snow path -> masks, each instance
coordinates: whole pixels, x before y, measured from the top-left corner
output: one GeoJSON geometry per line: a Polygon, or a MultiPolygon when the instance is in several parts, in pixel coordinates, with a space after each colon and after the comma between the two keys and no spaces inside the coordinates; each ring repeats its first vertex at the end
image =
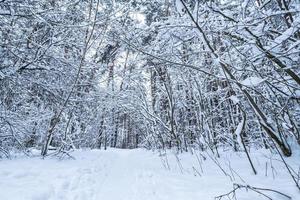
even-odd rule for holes
{"type": "MultiPolygon", "coordinates": [[[[111,200],[205,200],[214,199],[215,196],[225,193],[231,189],[233,182],[242,183],[240,178],[236,175],[234,181],[230,181],[229,177],[224,176],[217,166],[207,159],[201,167],[204,171],[203,173],[195,156],[188,154],[181,155],[180,158],[183,168],[181,169],[176,161],[176,157],[171,154],[167,157],[171,170],[166,170],[161,162],[167,158],[162,158],[151,152],[143,150],[126,150],[110,149],[106,151],[93,150],[83,151],[77,151],[73,153],[77,160],[64,160],[60,161],[56,159],[50,158],[43,160],[40,158],[18,158],[14,160],[4,160],[0,161],[0,200],[111,200]],[[196,169],[200,176],[195,176],[196,173],[194,169],[196,169]]],[[[265,163],[261,160],[255,159],[256,166],[262,168],[260,173],[264,178],[257,176],[253,176],[247,162],[239,157],[236,163],[230,163],[231,167],[236,166],[235,170],[239,170],[240,176],[256,186],[266,186],[285,192],[293,196],[295,200],[299,200],[297,191],[280,166],[276,166],[276,175],[279,178],[274,178],[270,169],[268,177],[264,173],[265,163]]],[[[265,199],[251,193],[239,196],[239,200],[265,199]]],[[[221,162],[222,167],[229,172],[228,167],[225,162],[221,162]]],[[[275,195],[276,199],[283,199],[275,195]]]]}
{"type": "MultiPolygon", "coordinates": [[[[149,158],[149,153],[145,156],[145,151],[141,150],[115,150],[111,149],[107,151],[88,151],[88,156],[83,153],[77,152],[75,154],[76,160],[67,160],[61,161],[50,159],[43,160],[39,158],[27,159],[20,159],[16,162],[7,160],[0,162],[0,200],[25,200],[29,199],[36,200],[98,200],[102,199],[119,200],[136,200],[147,199],[151,200],[170,199],[174,199],[173,194],[178,197],[178,192],[171,190],[183,189],[189,185],[188,181],[183,181],[176,182],[176,179],[169,178],[168,184],[172,184],[172,187],[167,186],[160,189],[159,183],[165,182],[161,175],[156,173],[156,169],[152,167],[154,163],[159,170],[168,173],[163,167],[158,156],[153,154],[149,158]],[[171,193],[165,193],[166,188],[171,193]],[[6,169],[5,165],[9,166],[6,169]]],[[[185,194],[184,189],[182,192],[182,198],[185,194]]]]}

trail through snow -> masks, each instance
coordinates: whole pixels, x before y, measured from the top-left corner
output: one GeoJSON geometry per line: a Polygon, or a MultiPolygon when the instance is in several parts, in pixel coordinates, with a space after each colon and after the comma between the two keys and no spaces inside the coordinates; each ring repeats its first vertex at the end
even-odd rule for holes
{"type": "MultiPolygon", "coordinates": [[[[77,151],[72,154],[77,160],[60,160],[49,158],[43,160],[40,158],[18,158],[14,160],[4,160],[0,161],[0,200],[119,200],[209,200],[220,194],[228,192],[232,187],[233,182],[243,183],[245,180],[255,184],[255,186],[263,186],[274,187],[293,196],[294,200],[299,200],[297,191],[289,179],[281,166],[274,163],[268,166],[261,160],[255,159],[256,166],[262,168],[269,167],[270,169],[266,175],[262,172],[260,176],[253,176],[247,162],[241,157],[237,163],[226,163],[226,159],[220,162],[222,166],[233,178],[233,180],[223,174],[219,167],[209,160],[203,161],[201,157],[193,156],[189,154],[183,154],[179,159],[181,164],[177,163],[177,159],[172,153],[166,157],[160,157],[154,153],[140,149],[136,150],[126,150],[110,149],[106,151],[97,150],[77,151]],[[168,170],[164,167],[163,163],[168,163],[170,169],[168,170]],[[239,171],[240,174],[234,175],[235,171],[239,171]],[[275,172],[271,170],[276,165],[275,172]],[[276,177],[272,176],[275,173],[276,177]]],[[[247,193],[241,193],[239,200],[265,199],[254,194],[247,193]]],[[[276,194],[276,198],[280,199],[276,194]]]]}

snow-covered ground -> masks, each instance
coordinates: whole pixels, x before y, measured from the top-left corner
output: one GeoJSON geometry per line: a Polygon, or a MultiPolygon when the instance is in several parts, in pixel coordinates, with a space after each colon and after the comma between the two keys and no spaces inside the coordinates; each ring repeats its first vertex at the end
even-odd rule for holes
{"type": "MultiPolygon", "coordinates": [[[[110,150],[78,150],[71,154],[77,159],[60,160],[53,158],[42,159],[38,157],[32,158],[18,158],[11,160],[0,160],[0,200],[211,200],[216,196],[231,191],[233,183],[274,189],[289,195],[295,200],[300,200],[300,194],[283,165],[275,155],[271,157],[269,153],[257,152],[251,154],[255,166],[258,172],[256,176],[252,172],[247,160],[243,153],[222,153],[221,159],[212,160],[211,154],[201,153],[193,154],[187,153],[176,156],[170,152],[162,156],[152,152],[140,149],[132,150],[108,149],[110,150]]],[[[242,190],[236,193],[238,200],[257,200],[266,198],[250,191],[242,190]]],[[[297,171],[299,170],[300,160],[296,155],[286,160],[297,171]]],[[[267,192],[274,200],[288,199],[280,195],[267,192]]]]}

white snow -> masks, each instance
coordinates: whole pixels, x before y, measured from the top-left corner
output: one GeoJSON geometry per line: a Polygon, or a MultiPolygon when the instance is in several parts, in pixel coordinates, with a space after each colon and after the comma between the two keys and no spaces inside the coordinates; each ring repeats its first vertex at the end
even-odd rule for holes
{"type": "Polygon", "coordinates": [[[245,79],[246,80],[241,81],[241,85],[242,84],[246,86],[257,86],[263,82],[265,81],[265,80],[258,77],[249,77],[245,79]]]}
{"type": "MultiPolygon", "coordinates": [[[[266,152],[250,152],[253,162],[259,173],[257,176],[253,175],[244,153],[221,152],[221,158],[216,160],[228,175],[226,177],[218,166],[211,159],[212,154],[202,153],[204,155],[186,153],[179,155],[177,159],[175,155],[169,152],[164,156],[160,156],[156,153],[140,149],[134,150],[126,150],[110,149],[106,151],[96,150],[84,150],[71,153],[77,160],[59,160],[55,158],[18,158],[11,160],[0,160],[0,200],[7,200],[130,200],[213,200],[215,196],[225,193],[232,189],[232,183],[247,184],[258,187],[272,188],[292,196],[294,200],[299,200],[300,196],[297,190],[282,163],[276,160],[279,156],[272,156],[266,152]]],[[[249,191],[242,190],[237,192],[238,200],[257,200],[266,198],[249,191]]],[[[297,154],[294,158],[290,158],[286,161],[298,171],[300,161],[296,159],[297,154]]],[[[277,200],[283,200],[283,197],[268,192],[269,196],[277,200]]]]}
{"type": "Polygon", "coordinates": [[[175,3],[177,11],[182,15],[184,14],[184,9],[185,11],[184,6],[180,0],[176,0],[175,3]]]}
{"type": "Polygon", "coordinates": [[[241,136],[240,136],[243,130],[244,119],[243,121],[242,119],[241,123],[240,121],[235,131],[235,135],[236,135],[238,139],[239,145],[243,145],[242,144],[241,136]]]}
{"type": "Polygon", "coordinates": [[[234,104],[238,104],[239,102],[239,100],[237,96],[233,95],[229,97],[233,102],[234,104]]]}

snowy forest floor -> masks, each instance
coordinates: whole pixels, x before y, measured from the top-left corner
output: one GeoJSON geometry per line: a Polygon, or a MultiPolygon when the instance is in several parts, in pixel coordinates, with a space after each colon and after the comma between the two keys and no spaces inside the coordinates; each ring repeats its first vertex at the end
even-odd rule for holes
{"type": "MultiPolygon", "coordinates": [[[[217,159],[210,154],[204,153],[198,154],[184,153],[177,156],[170,152],[163,155],[140,149],[132,150],[108,149],[107,151],[101,150],[77,150],[71,154],[77,159],[61,160],[49,157],[43,160],[39,157],[29,158],[19,157],[12,160],[0,160],[0,200],[7,200],[132,200],[213,200],[215,196],[229,192],[233,187],[233,183],[274,189],[289,195],[295,200],[300,200],[300,194],[284,166],[282,162],[278,161],[279,157],[264,151],[251,152],[251,156],[258,173],[255,177],[252,171],[244,153],[221,152],[221,158],[217,159]]],[[[267,198],[244,189],[236,192],[237,200],[258,200],[267,198]]],[[[286,161],[298,172],[300,164],[299,155],[295,155],[291,158],[286,161]]],[[[280,195],[268,192],[263,192],[275,200],[288,199],[280,195]]]]}

